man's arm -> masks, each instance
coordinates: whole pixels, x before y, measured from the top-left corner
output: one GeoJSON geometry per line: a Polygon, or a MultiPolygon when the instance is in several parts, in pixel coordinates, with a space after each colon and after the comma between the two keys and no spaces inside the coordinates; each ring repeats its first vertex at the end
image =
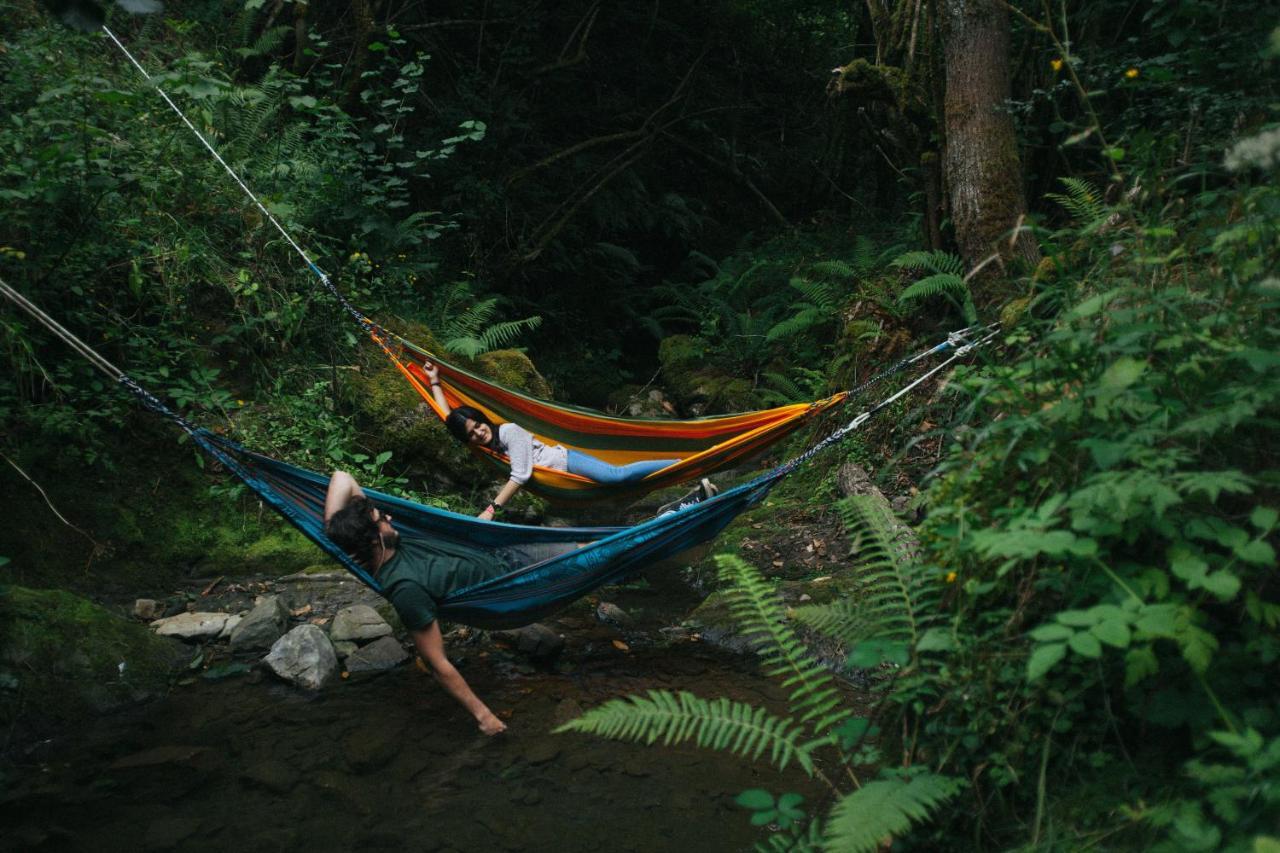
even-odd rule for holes
{"type": "Polygon", "coordinates": [[[474,716],[482,733],[493,735],[504,731],[506,727],[474,693],[461,675],[447,658],[438,620],[432,622],[425,628],[411,632],[419,653],[429,665],[436,680],[460,703],[474,716]]]}
{"type": "Polygon", "coordinates": [[[363,492],[352,475],[342,471],[334,471],[330,480],[326,496],[324,511],[324,520],[326,524],[334,514],[344,508],[352,499],[365,496],[363,492]]]}

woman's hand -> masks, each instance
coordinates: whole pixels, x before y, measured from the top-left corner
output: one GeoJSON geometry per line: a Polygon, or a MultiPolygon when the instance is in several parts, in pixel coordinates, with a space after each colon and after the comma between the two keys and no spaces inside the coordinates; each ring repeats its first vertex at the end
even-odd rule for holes
{"type": "Polygon", "coordinates": [[[439,380],[439,367],[432,362],[423,360],[422,367],[424,372],[432,383],[437,383],[439,380]]]}

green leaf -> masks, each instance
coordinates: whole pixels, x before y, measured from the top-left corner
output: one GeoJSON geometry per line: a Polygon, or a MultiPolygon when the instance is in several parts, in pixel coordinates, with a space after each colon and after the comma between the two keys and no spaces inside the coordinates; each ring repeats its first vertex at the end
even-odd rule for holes
{"type": "Polygon", "coordinates": [[[944,651],[954,651],[957,646],[950,629],[938,627],[934,627],[925,631],[918,642],[916,648],[917,652],[944,651]]]}
{"type": "Polygon", "coordinates": [[[1101,641],[1116,648],[1127,648],[1131,639],[1131,633],[1127,622],[1122,618],[1109,619],[1091,627],[1089,632],[1101,641]]]}
{"type": "Polygon", "coordinates": [[[1060,624],[1049,623],[1038,627],[1029,632],[1030,637],[1038,642],[1044,643],[1055,641],[1064,641],[1068,639],[1075,633],[1072,629],[1060,624]]]}
{"type": "Polygon", "coordinates": [[[1083,610],[1070,610],[1058,613],[1055,618],[1062,624],[1077,627],[1089,627],[1099,621],[1099,616],[1091,611],[1083,610]]]}
{"type": "Polygon", "coordinates": [[[904,666],[910,661],[910,646],[905,642],[888,639],[869,639],[854,645],[848,658],[848,666],[861,669],[870,669],[886,662],[904,666]]]}
{"type": "Polygon", "coordinates": [[[1027,672],[1027,678],[1031,681],[1037,680],[1043,676],[1065,656],[1066,644],[1061,642],[1041,645],[1034,650],[1028,659],[1027,672]]]}
{"type": "Polygon", "coordinates": [[[1144,361],[1128,357],[1122,357],[1112,364],[1104,373],[1099,381],[1100,388],[1112,393],[1117,393],[1133,385],[1148,369],[1148,364],[1144,361]]]}
{"type": "Polygon", "coordinates": [[[1257,565],[1272,565],[1277,561],[1274,549],[1268,542],[1258,539],[1232,549],[1244,561],[1257,565]]]}
{"type": "Polygon", "coordinates": [[[1264,532],[1270,531],[1277,523],[1280,518],[1280,513],[1270,507],[1258,506],[1253,511],[1250,516],[1250,522],[1258,529],[1264,532]]]}
{"type": "Polygon", "coordinates": [[[1125,658],[1126,668],[1125,683],[1126,687],[1131,687],[1139,683],[1146,678],[1159,672],[1158,660],[1152,648],[1146,645],[1130,649],[1125,658]]]}
{"type": "Polygon", "coordinates": [[[1095,659],[1100,657],[1102,651],[1101,646],[1097,638],[1091,633],[1077,633],[1068,640],[1068,644],[1074,652],[1084,657],[1095,659]]]}
{"type": "Polygon", "coordinates": [[[742,792],[735,798],[735,802],[742,807],[757,811],[764,809],[772,809],[776,803],[773,795],[764,789],[749,789],[742,792]]]}
{"type": "Polygon", "coordinates": [[[1237,576],[1225,569],[1211,573],[1202,579],[1200,586],[1224,602],[1232,600],[1237,594],[1241,587],[1241,581],[1237,576]]]}

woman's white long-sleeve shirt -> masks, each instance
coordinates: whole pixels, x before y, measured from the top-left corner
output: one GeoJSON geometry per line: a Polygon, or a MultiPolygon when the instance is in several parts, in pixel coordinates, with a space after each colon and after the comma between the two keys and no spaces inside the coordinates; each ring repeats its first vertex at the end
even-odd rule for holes
{"type": "Polygon", "coordinates": [[[548,446],[532,436],[528,431],[516,424],[507,422],[498,427],[498,448],[508,456],[511,465],[510,480],[522,485],[529,480],[535,465],[562,471],[568,470],[568,450],[560,445],[548,446]]]}

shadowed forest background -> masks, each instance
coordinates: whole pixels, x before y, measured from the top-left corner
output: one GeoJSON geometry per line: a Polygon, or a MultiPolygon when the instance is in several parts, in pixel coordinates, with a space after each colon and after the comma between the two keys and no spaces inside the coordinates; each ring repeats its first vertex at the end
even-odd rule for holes
{"type": "MultiPolygon", "coordinates": [[[[1000,344],[846,443],[784,495],[787,507],[843,519],[855,541],[883,545],[871,566],[852,549],[840,598],[803,608],[758,609],[752,626],[786,661],[803,657],[784,622],[837,637],[848,652],[837,673],[869,672],[877,702],[856,714],[812,703],[819,676],[799,674],[792,705],[826,758],[828,797],[797,804],[784,792],[743,795],[741,820],[769,826],[767,849],[874,849],[885,837],[918,849],[1280,849],[1280,591],[1277,587],[1280,245],[1279,21],[1272,2],[1190,0],[955,0],[423,3],[412,0],[191,0],[143,17],[112,8],[107,23],[355,305],[404,336],[535,395],[641,418],[722,414],[814,399],[847,388],[956,327],[1001,321],[1000,344]],[[908,556],[892,546],[898,521],[837,501],[831,471],[849,459],[914,497],[905,516],[920,541],[908,556]]],[[[495,479],[416,409],[416,397],[183,125],[102,35],[71,31],[43,4],[0,4],[0,277],[194,422],[312,470],[350,469],[366,484],[472,515],[490,499],[495,479]]],[[[16,649],[16,614],[82,631],[69,611],[193,573],[296,572],[321,556],[57,340],[8,305],[0,313],[0,513],[0,640],[16,649]]],[[[75,722],[75,708],[35,716],[48,685],[0,648],[0,711],[13,755],[24,740],[75,722]]],[[[771,575],[732,540],[715,581],[757,603],[772,601],[771,575]]],[[[661,729],[647,720],[600,732],[643,740],[661,729]]],[[[556,509],[521,494],[522,519],[542,521],[556,509]]],[[[779,453],[789,457],[815,436],[803,433],[779,453]]]]}

